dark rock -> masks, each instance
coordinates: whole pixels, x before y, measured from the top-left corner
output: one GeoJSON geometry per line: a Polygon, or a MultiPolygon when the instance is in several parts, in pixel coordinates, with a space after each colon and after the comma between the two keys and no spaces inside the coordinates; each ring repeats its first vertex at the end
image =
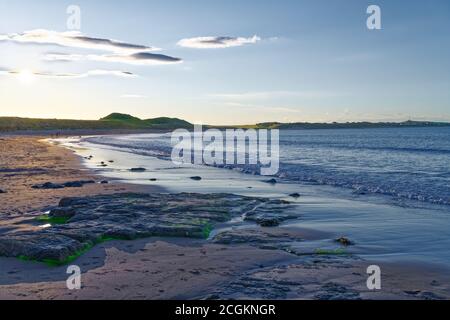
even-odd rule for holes
{"type": "Polygon", "coordinates": [[[403,292],[409,295],[417,295],[422,292],[419,290],[413,290],[409,291],[407,290],[403,292]]]}
{"type": "Polygon", "coordinates": [[[110,163],[114,163],[114,161],[112,160],[107,161],[110,163]]]}
{"type": "Polygon", "coordinates": [[[174,237],[207,238],[216,224],[225,222],[249,212],[254,219],[267,215],[267,211],[277,210],[279,216],[283,216],[282,211],[289,206],[286,202],[261,198],[255,198],[226,194],[192,194],[188,193],[174,194],[146,194],[124,193],[125,194],[102,195],[79,198],[62,198],[58,207],[50,211],[50,217],[60,217],[71,218],[66,223],[53,225],[52,227],[36,231],[25,231],[13,234],[0,234],[0,256],[15,257],[23,256],[42,261],[51,259],[63,263],[69,258],[80,254],[97,243],[113,239],[121,239],[128,240],[149,237],[174,237]]]}
{"type": "Polygon", "coordinates": [[[158,180],[155,178],[151,178],[153,179],[150,179],[148,180],[154,182],[158,180]]]}
{"type": "Polygon", "coordinates": [[[263,227],[274,227],[279,226],[280,222],[278,219],[274,218],[262,218],[257,220],[258,224],[263,227]]]}
{"type": "MultiPolygon", "coordinates": [[[[224,285],[220,290],[220,295],[224,300],[235,299],[233,298],[239,299],[251,297],[254,299],[263,300],[283,300],[287,298],[287,293],[292,290],[289,285],[281,285],[270,279],[266,279],[259,276],[264,273],[262,272],[255,274],[245,275],[224,285]]],[[[299,284],[294,287],[298,288],[299,284]]]]}
{"type": "Polygon", "coordinates": [[[106,180],[104,180],[99,183],[103,184],[107,184],[110,183],[106,180]]]}
{"type": "Polygon", "coordinates": [[[74,216],[76,212],[73,208],[69,207],[59,207],[51,210],[49,214],[50,217],[59,217],[70,218],[74,216]]]}
{"type": "Polygon", "coordinates": [[[202,179],[202,177],[198,176],[194,176],[189,178],[192,180],[197,181],[203,180],[202,179]]]}
{"type": "Polygon", "coordinates": [[[65,207],[69,206],[74,202],[74,198],[62,198],[59,203],[59,207],[65,207]]]}
{"type": "Polygon", "coordinates": [[[355,244],[347,238],[345,237],[341,237],[335,240],[335,241],[339,243],[344,246],[348,246],[353,245],[355,244]]]}
{"type": "Polygon", "coordinates": [[[279,208],[289,204],[289,202],[282,200],[271,200],[270,204],[268,204],[263,208],[255,212],[251,211],[247,212],[244,218],[245,221],[251,221],[255,222],[264,227],[269,227],[278,226],[282,222],[287,220],[292,219],[298,218],[298,214],[285,211],[280,211],[279,208]]]}
{"type": "Polygon", "coordinates": [[[432,286],[438,286],[441,284],[436,280],[432,280],[430,284],[432,286]]]}
{"type": "Polygon", "coordinates": [[[264,182],[271,184],[277,184],[277,180],[273,178],[265,181],[264,182]]]}
{"type": "Polygon", "coordinates": [[[298,193],[293,193],[289,195],[290,197],[297,198],[301,197],[302,196],[298,193]]]}
{"type": "Polygon", "coordinates": [[[96,182],[92,180],[85,181],[87,180],[80,180],[82,181],[77,181],[67,182],[63,184],[64,187],[71,188],[77,188],[82,187],[86,184],[93,184],[96,182]]]}
{"type": "Polygon", "coordinates": [[[83,249],[84,245],[78,241],[66,236],[55,234],[50,235],[40,232],[42,233],[18,233],[11,235],[2,236],[0,240],[0,252],[2,256],[11,257],[20,257],[28,260],[49,261],[63,261],[73,254],[83,249]]]}
{"type": "Polygon", "coordinates": [[[352,193],[356,195],[364,195],[368,194],[368,190],[364,189],[366,188],[358,187],[360,188],[356,188],[355,191],[354,189],[352,193]]]}
{"type": "Polygon", "coordinates": [[[32,186],[33,189],[52,189],[73,188],[77,188],[82,187],[86,184],[92,184],[96,182],[92,180],[84,181],[86,180],[81,180],[79,181],[74,181],[62,183],[63,184],[58,183],[58,184],[50,182],[47,182],[43,184],[40,184],[32,186]]]}
{"type": "Polygon", "coordinates": [[[333,282],[329,282],[322,286],[320,292],[314,296],[319,300],[360,300],[360,295],[357,291],[333,282]]]}
{"type": "Polygon", "coordinates": [[[60,189],[64,188],[64,185],[60,184],[50,183],[52,182],[47,182],[43,184],[33,185],[32,188],[35,189],[60,189]]]}
{"type": "Polygon", "coordinates": [[[130,171],[133,172],[144,172],[147,170],[144,168],[140,168],[141,167],[137,168],[131,168],[130,171]]]}
{"type": "Polygon", "coordinates": [[[7,193],[7,192],[1,189],[0,190],[0,194],[3,194],[7,193]]]}
{"type": "Polygon", "coordinates": [[[280,245],[283,243],[295,241],[301,241],[303,240],[298,233],[296,233],[290,230],[274,229],[250,228],[246,228],[244,229],[235,229],[222,232],[218,234],[213,238],[213,242],[219,244],[224,244],[228,245],[233,244],[246,244],[255,245],[260,248],[269,249],[280,249],[280,245]],[[274,246],[270,246],[269,244],[274,244],[274,246]]]}
{"type": "Polygon", "coordinates": [[[432,292],[422,292],[419,296],[421,300],[446,300],[446,298],[442,296],[440,296],[432,292]]]}

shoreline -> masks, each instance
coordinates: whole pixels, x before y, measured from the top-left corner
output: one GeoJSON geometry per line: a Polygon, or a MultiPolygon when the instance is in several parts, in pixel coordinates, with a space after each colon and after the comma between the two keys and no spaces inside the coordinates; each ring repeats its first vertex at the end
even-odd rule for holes
{"type": "MultiPolygon", "coordinates": [[[[70,292],[65,287],[65,267],[50,268],[45,265],[22,261],[12,258],[0,258],[0,263],[6,272],[0,279],[0,298],[11,299],[127,299],[165,299],[226,298],[323,299],[331,298],[342,299],[366,298],[371,299],[410,299],[449,298],[447,282],[443,281],[439,272],[395,264],[386,264],[383,270],[387,273],[385,288],[382,292],[369,292],[364,286],[368,262],[354,257],[338,257],[322,255],[298,256],[279,250],[269,250],[245,244],[218,244],[203,240],[168,238],[149,238],[131,241],[115,241],[98,245],[76,260],[81,266],[86,281],[82,291],[70,292]],[[268,288],[261,288],[260,283],[265,283],[268,288]]],[[[51,179],[55,182],[60,182],[72,177],[101,180],[95,173],[84,168],[80,157],[64,147],[50,145],[40,146],[39,137],[28,138],[21,137],[12,139],[12,144],[27,143],[28,153],[36,153],[32,158],[33,167],[5,180],[2,174],[2,187],[7,189],[8,201],[2,201],[1,213],[15,207],[17,211],[14,216],[27,215],[36,209],[54,205],[64,196],[83,196],[101,193],[115,193],[120,191],[143,192],[162,192],[161,187],[136,185],[114,182],[107,185],[97,184],[74,189],[53,190],[49,192],[33,191],[24,198],[17,200],[17,194],[28,193],[30,185],[51,179]],[[40,161],[47,162],[52,159],[56,162],[48,165],[45,172],[33,172],[29,175],[23,173],[40,167],[40,161]],[[12,186],[23,183],[21,188],[12,186]]],[[[296,231],[304,240],[316,235],[303,231],[287,230],[288,235],[293,237],[296,231]]],[[[268,234],[277,229],[263,228],[268,234]]],[[[1,163],[12,163],[10,158],[1,163]]]]}
{"type": "Polygon", "coordinates": [[[64,197],[119,192],[135,192],[142,190],[149,192],[163,191],[156,186],[140,187],[117,182],[111,179],[108,184],[99,184],[105,179],[83,166],[80,157],[68,149],[44,142],[45,137],[39,136],[17,136],[6,138],[2,142],[0,157],[1,163],[0,173],[2,178],[0,187],[5,193],[1,195],[1,215],[14,216],[27,215],[57,205],[60,199],[64,197]],[[94,180],[95,184],[86,185],[81,188],[71,188],[57,189],[50,191],[34,189],[31,186],[48,182],[59,183],[79,180],[94,180]]]}
{"type": "Polygon", "coordinates": [[[63,129],[59,130],[55,129],[49,130],[29,130],[7,131],[0,131],[0,138],[23,137],[40,137],[45,138],[58,137],[83,136],[108,135],[135,134],[148,133],[164,133],[168,130],[160,129],[70,129],[72,130],[63,129]]]}

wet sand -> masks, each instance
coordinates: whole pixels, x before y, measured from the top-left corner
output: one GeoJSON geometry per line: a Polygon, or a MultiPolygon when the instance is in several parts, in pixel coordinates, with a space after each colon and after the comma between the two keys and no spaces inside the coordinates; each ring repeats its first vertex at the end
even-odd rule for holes
{"type": "Polygon", "coordinates": [[[80,159],[73,151],[45,142],[44,137],[32,136],[22,136],[10,137],[0,136],[0,189],[6,193],[0,193],[0,220],[26,215],[34,212],[45,211],[47,207],[55,206],[61,198],[69,196],[84,196],[94,194],[106,194],[120,192],[146,191],[150,192],[161,191],[161,188],[151,186],[139,187],[129,184],[116,183],[112,180],[107,184],[88,184],[80,188],[70,188],[47,190],[32,189],[33,185],[49,182],[62,183],[70,181],[87,180],[101,181],[105,179],[98,176],[82,166],[80,159]]]}
{"type": "Polygon", "coordinates": [[[98,246],[80,258],[76,263],[82,270],[82,289],[70,291],[66,286],[66,267],[50,268],[44,265],[24,262],[14,259],[0,258],[3,272],[0,288],[0,299],[163,299],[365,299],[449,299],[448,278],[444,279],[440,270],[427,270],[407,268],[403,265],[383,265],[382,291],[369,291],[366,286],[366,269],[370,262],[350,258],[328,257],[297,257],[282,251],[269,251],[245,245],[234,246],[218,245],[192,240],[168,239],[146,239],[129,242],[117,241],[98,246]]]}
{"type": "MultiPolygon", "coordinates": [[[[366,286],[366,268],[373,263],[354,256],[340,256],[316,254],[298,255],[268,246],[241,244],[218,244],[208,240],[160,238],[129,241],[113,241],[96,246],[72,263],[80,266],[82,271],[82,290],[69,291],[66,286],[66,266],[50,267],[41,263],[27,262],[12,258],[0,258],[0,299],[245,299],[446,299],[450,298],[449,277],[441,270],[408,265],[383,263],[382,278],[382,291],[369,291],[366,286]]],[[[61,198],[67,196],[81,196],[128,191],[153,192],[162,191],[156,186],[138,186],[118,183],[85,185],[81,188],[70,188],[51,190],[32,190],[31,185],[48,182],[61,182],[92,179],[98,181],[103,179],[82,167],[79,157],[69,150],[48,144],[37,137],[0,137],[0,189],[7,192],[0,195],[0,220],[3,228],[17,219],[40,213],[48,207],[56,205],[61,198]]],[[[314,230],[288,230],[283,230],[283,236],[308,240],[327,236],[314,230]]],[[[280,236],[278,228],[263,228],[266,233],[276,238],[280,236]]]]}

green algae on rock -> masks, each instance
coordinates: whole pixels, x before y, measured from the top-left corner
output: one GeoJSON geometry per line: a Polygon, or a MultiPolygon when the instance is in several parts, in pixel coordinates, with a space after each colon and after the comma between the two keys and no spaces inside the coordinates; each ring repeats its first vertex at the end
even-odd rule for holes
{"type": "Polygon", "coordinates": [[[58,265],[71,262],[97,244],[111,240],[130,240],[151,237],[184,237],[206,239],[217,224],[226,222],[235,217],[242,216],[249,220],[259,221],[269,216],[272,218],[278,216],[281,222],[290,217],[282,212],[290,205],[286,201],[247,197],[229,194],[194,194],[190,193],[170,194],[154,194],[120,193],[117,194],[75,198],[65,198],[61,200],[58,207],[51,210],[48,216],[37,218],[43,222],[49,223],[53,226],[37,231],[20,231],[13,233],[5,233],[0,236],[0,255],[10,257],[20,257],[25,260],[45,262],[51,265],[58,265]]]}

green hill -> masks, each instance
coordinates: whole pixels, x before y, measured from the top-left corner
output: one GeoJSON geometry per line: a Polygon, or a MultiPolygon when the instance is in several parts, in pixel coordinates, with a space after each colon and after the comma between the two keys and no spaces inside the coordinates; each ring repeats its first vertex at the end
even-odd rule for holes
{"type": "MultiPolygon", "coordinates": [[[[155,130],[165,130],[170,131],[181,128],[189,129],[193,129],[193,124],[181,119],[164,117],[143,120],[127,114],[113,113],[98,120],[73,120],[51,119],[38,119],[11,117],[0,117],[0,132],[29,131],[39,131],[90,130],[100,131],[123,130],[134,130],[138,131],[155,130]]],[[[407,121],[403,122],[373,122],[319,123],[285,123],[271,122],[242,126],[205,126],[205,128],[219,128],[223,129],[230,128],[280,129],[302,130],[311,129],[338,129],[361,128],[408,127],[449,127],[450,123],[444,122],[407,121]]]]}
{"type": "Polygon", "coordinates": [[[100,121],[128,121],[133,122],[131,121],[138,122],[142,120],[140,119],[127,114],[116,113],[112,113],[112,114],[100,119],[100,121]]]}
{"type": "Polygon", "coordinates": [[[153,130],[172,130],[180,128],[191,128],[194,126],[186,121],[175,118],[159,118],[142,120],[127,114],[113,113],[99,120],[74,120],[52,119],[38,119],[11,117],[0,117],[0,132],[27,131],[42,131],[65,130],[153,130]]]}

